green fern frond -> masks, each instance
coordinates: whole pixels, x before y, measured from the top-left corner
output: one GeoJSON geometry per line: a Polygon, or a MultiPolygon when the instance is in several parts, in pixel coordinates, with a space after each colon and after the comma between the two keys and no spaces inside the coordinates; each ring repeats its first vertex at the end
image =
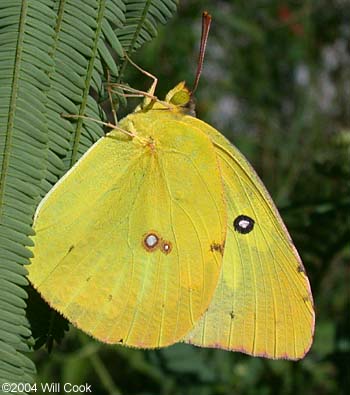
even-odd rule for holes
{"type": "Polygon", "coordinates": [[[117,35],[121,44],[125,51],[129,54],[140,47],[145,43],[153,39],[157,34],[157,27],[158,23],[165,24],[172,16],[176,11],[178,1],[174,0],[126,0],[126,20],[124,26],[117,30],[117,35]]]}
{"type": "Polygon", "coordinates": [[[49,94],[49,101],[50,117],[52,121],[49,125],[50,137],[49,141],[50,155],[49,173],[47,179],[51,185],[96,141],[103,135],[103,130],[100,125],[90,123],[86,129],[84,121],[80,119],[75,123],[66,120],[61,117],[61,113],[88,115],[93,118],[99,119],[105,116],[90,95],[90,88],[94,89],[98,96],[103,95],[104,89],[101,77],[104,69],[102,63],[106,65],[114,75],[118,76],[118,69],[110,51],[106,45],[106,40],[110,47],[118,53],[122,53],[121,46],[113,29],[123,24],[125,7],[123,2],[119,0],[103,0],[89,3],[71,0],[60,3],[60,7],[57,11],[57,23],[55,27],[55,51],[53,57],[55,64],[55,72],[51,77],[52,85],[49,94]],[[62,158],[64,165],[58,166],[62,158]]]}
{"type": "Polygon", "coordinates": [[[40,194],[41,182],[45,174],[48,150],[46,108],[48,91],[50,84],[47,75],[51,73],[54,65],[49,55],[53,42],[52,38],[55,15],[43,2],[18,2],[0,2],[0,42],[2,43],[0,57],[0,164],[1,168],[0,183],[0,357],[0,382],[32,382],[35,369],[32,363],[22,352],[28,351],[31,333],[25,314],[25,301],[28,295],[21,287],[27,284],[26,270],[23,266],[31,255],[26,246],[33,245],[29,237],[33,232],[30,225],[37,201],[40,194]]]}
{"type": "MultiPolygon", "coordinates": [[[[93,67],[97,54],[96,42],[99,38],[98,23],[97,19],[101,20],[103,16],[104,2],[92,4],[88,3],[82,7],[82,2],[78,1],[59,2],[55,31],[55,48],[52,55],[55,65],[55,70],[50,77],[51,81],[51,88],[48,94],[49,130],[49,146],[50,152],[47,178],[49,188],[78,158],[79,143],[83,128],[81,120],[73,124],[62,117],[61,113],[80,114],[85,114],[86,103],[89,92],[93,67]]],[[[100,135],[104,132],[101,128],[100,135]]]]}

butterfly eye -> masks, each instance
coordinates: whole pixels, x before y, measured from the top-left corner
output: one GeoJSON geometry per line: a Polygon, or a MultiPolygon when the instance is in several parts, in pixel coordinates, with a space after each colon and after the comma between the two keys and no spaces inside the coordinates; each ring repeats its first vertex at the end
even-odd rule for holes
{"type": "Polygon", "coordinates": [[[251,232],[254,226],[255,222],[253,219],[245,215],[240,215],[234,220],[233,225],[235,230],[240,233],[245,234],[251,232]]]}
{"type": "Polygon", "coordinates": [[[158,247],[159,241],[159,237],[154,233],[149,233],[145,235],[143,239],[143,243],[142,243],[144,247],[147,251],[153,251],[158,247]]]}

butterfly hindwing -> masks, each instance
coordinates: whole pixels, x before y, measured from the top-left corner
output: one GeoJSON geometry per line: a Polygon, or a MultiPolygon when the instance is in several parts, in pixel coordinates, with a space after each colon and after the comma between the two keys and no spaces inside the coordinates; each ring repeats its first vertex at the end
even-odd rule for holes
{"type": "Polygon", "coordinates": [[[186,117],[186,122],[206,133],[212,139],[219,161],[224,187],[227,206],[228,224],[222,271],[216,292],[208,310],[192,331],[185,337],[185,341],[196,345],[221,348],[247,353],[253,355],[274,358],[299,359],[303,357],[311,345],[314,327],[314,314],[312,297],[309,282],[298,254],[280,217],[268,193],[255,172],[241,153],[233,146],[217,131],[205,123],[192,117],[186,117]]]}

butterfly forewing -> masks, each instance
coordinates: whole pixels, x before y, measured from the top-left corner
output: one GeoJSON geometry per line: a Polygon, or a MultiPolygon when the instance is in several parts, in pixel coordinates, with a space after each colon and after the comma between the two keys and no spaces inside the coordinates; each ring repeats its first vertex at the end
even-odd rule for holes
{"type": "Polygon", "coordinates": [[[165,346],[182,339],[208,307],[218,281],[222,260],[221,250],[210,248],[213,244],[223,245],[226,231],[226,212],[221,181],[216,154],[208,137],[197,129],[192,130],[165,111],[154,114],[150,112],[130,115],[120,126],[131,129],[137,137],[131,138],[115,130],[96,143],[47,195],[39,207],[35,218],[34,257],[29,269],[29,278],[48,303],[69,319],[73,324],[102,341],[148,348],[165,346]]]}

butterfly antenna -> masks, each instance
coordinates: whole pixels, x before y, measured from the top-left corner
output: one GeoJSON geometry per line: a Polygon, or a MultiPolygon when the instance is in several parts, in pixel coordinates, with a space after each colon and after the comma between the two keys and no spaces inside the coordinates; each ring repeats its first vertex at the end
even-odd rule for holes
{"type": "Polygon", "coordinates": [[[211,15],[206,11],[204,11],[202,15],[202,29],[200,45],[198,60],[197,67],[196,75],[193,86],[191,92],[191,96],[193,95],[197,88],[202,71],[203,67],[203,64],[206,48],[208,38],[211,22],[211,15]]]}

